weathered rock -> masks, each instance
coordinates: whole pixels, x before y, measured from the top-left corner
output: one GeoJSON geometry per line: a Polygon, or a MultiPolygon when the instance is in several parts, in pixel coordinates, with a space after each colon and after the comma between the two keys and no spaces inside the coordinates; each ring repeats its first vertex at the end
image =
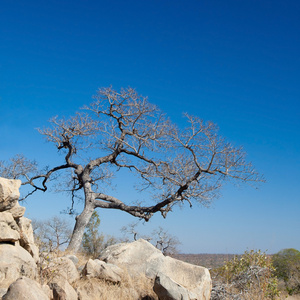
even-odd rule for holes
{"type": "Polygon", "coordinates": [[[25,276],[31,279],[35,279],[37,275],[37,267],[32,257],[25,249],[21,247],[8,244],[0,244],[0,288],[8,288],[11,283],[12,283],[22,276],[25,276]]]}
{"type": "Polygon", "coordinates": [[[39,258],[39,250],[37,246],[35,245],[34,240],[33,231],[30,219],[24,217],[20,217],[22,218],[17,219],[18,225],[20,229],[20,245],[26,249],[32,256],[34,258],[35,262],[38,262],[39,258]]]}
{"type": "Polygon", "coordinates": [[[197,299],[209,299],[211,290],[211,280],[209,272],[206,268],[189,264],[164,255],[157,249],[147,241],[141,239],[132,243],[123,243],[110,246],[104,250],[100,257],[101,260],[120,266],[124,266],[132,276],[141,273],[150,278],[155,279],[157,274],[161,273],[167,276],[180,285],[187,289],[191,293],[196,295],[197,299]]]}
{"type": "Polygon", "coordinates": [[[65,257],[60,257],[58,258],[51,259],[51,260],[48,266],[49,270],[52,274],[54,278],[58,278],[62,277],[66,279],[71,284],[80,278],[80,276],[75,265],[74,264],[69,258],[65,257]]]}
{"type": "Polygon", "coordinates": [[[188,289],[189,293],[195,294],[197,297],[197,299],[210,299],[210,295],[212,286],[212,283],[209,271],[206,268],[194,265],[178,260],[172,258],[167,256],[165,259],[164,267],[161,272],[166,275],[179,284],[188,289]]]}
{"type": "Polygon", "coordinates": [[[13,283],[10,286],[7,292],[3,297],[2,299],[5,300],[49,300],[50,298],[45,294],[41,285],[34,281],[26,277],[21,277],[13,283]]]}
{"type": "Polygon", "coordinates": [[[184,300],[197,300],[197,298],[195,294],[189,293],[189,291],[162,273],[158,273],[156,277],[153,289],[159,298],[161,300],[175,300],[179,299],[184,300]]]}
{"type": "Polygon", "coordinates": [[[13,243],[19,240],[20,236],[19,232],[19,228],[13,217],[11,213],[5,212],[0,212],[0,242],[11,242],[13,243]]]}
{"type": "Polygon", "coordinates": [[[124,265],[128,271],[130,275],[134,276],[140,273],[144,274],[150,278],[154,279],[156,275],[160,270],[158,270],[163,264],[165,259],[164,255],[156,248],[151,244],[142,239],[141,239],[132,243],[125,243],[117,244],[107,247],[101,254],[100,259],[108,263],[119,265],[124,265]]]}
{"type": "Polygon", "coordinates": [[[74,289],[65,278],[61,277],[59,278],[54,279],[54,281],[50,283],[50,288],[52,289],[53,293],[53,300],[77,300],[78,298],[77,292],[74,289]]]}
{"type": "Polygon", "coordinates": [[[14,220],[15,219],[19,218],[23,216],[24,216],[26,209],[25,207],[19,205],[19,203],[17,200],[16,204],[10,209],[6,211],[9,212],[13,215],[14,220]]]}
{"type": "Polygon", "coordinates": [[[15,206],[16,203],[20,196],[19,189],[21,185],[21,181],[17,180],[7,179],[0,177],[0,211],[4,211],[10,209],[15,206]]]}
{"type": "Polygon", "coordinates": [[[83,275],[89,278],[94,277],[101,279],[104,279],[111,282],[115,283],[119,283],[121,280],[121,275],[123,274],[123,270],[117,266],[112,264],[108,264],[103,261],[96,259],[95,260],[89,259],[84,268],[82,272],[83,275]]]}

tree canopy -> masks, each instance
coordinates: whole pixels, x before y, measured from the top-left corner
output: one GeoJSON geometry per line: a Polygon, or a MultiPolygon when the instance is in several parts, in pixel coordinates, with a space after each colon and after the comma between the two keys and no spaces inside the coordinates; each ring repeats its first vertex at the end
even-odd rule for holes
{"type": "Polygon", "coordinates": [[[70,191],[73,201],[77,193],[83,192],[85,204],[83,211],[76,217],[76,223],[69,246],[70,250],[78,251],[86,227],[92,215],[95,208],[122,210],[134,216],[148,221],[155,213],[160,212],[164,218],[171,211],[173,206],[187,202],[190,206],[195,201],[207,206],[217,197],[224,182],[229,180],[247,182],[256,182],[262,180],[251,164],[246,162],[245,153],[242,148],[233,146],[218,134],[218,128],[213,122],[205,122],[197,117],[185,114],[186,126],[182,128],[174,123],[156,106],[150,103],[147,98],[140,95],[131,87],[117,91],[111,87],[99,89],[92,103],[70,118],[61,118],[55,117],[50,120],[50,126],[39,130],[42,135],[60,151],[64,154],[64,162],[30,177],[25,167],[24,169],[25,180],[22,184],[31,184],[33,192],[38,190],[47,191],[49,181],[62,178],[57,175],[66,170],[67,180],[65,189],[70,191]],[[112,194],[106,194],[103,189],[121,168],[137,175],[139,182],[135,187],[140,191],[152,191],[152,202],[146,205],[141,203],[135,204],[116,197],[112,194]]]}

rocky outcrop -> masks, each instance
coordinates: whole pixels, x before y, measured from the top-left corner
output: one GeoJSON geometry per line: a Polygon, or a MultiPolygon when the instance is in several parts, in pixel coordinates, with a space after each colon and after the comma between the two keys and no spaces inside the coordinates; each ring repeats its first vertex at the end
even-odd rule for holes
{"type": "Polygon", "coordinates": [[[25,208],[20,206],[18,202],[19,195],[20,180],[11,180],[0,178],[0,287],[2,291],[7,288],[20,277],[25,276],[33,280],[37,277],[37,267],[36,262],[38,259],[38,249],[34,243],[32,230],[30,222],[24,216],[25,208]]]}
{"type": "Polygon", "coordinates": [[[206,268],[193,265],[180,261],[164,255],[150,243],[142,239],[131,243],[126,243],[113,245],[105,249],[101,255],[100,259],[108,263],[115,264],[119,266],[123,266],[132,276],[136,276],[136,274],[145,274],[148,278],[155,279],[160,272],[160,277],[165,276],[186,290],[187,294],[191,295],[188,299],[201,299],[205,300],[210,298],[211,286],[211,278],[209,272],[206,268]]]}

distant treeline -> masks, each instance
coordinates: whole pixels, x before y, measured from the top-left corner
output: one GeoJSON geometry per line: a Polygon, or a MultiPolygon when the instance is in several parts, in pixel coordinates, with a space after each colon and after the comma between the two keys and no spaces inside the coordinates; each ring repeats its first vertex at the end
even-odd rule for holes
{"type": "Polygon", "coordinates": [[[236,256],[240,256],[241,255],[229,254],[173,254],[172,257],[188,263],[205,267],[209,269],[212,269],[220,267],[224,265],[224,263],[232,259],[236,256]]]}

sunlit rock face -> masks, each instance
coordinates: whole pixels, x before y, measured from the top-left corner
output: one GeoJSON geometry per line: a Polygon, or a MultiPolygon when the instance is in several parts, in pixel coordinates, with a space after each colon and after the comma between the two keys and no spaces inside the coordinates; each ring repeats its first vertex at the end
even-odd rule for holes
{"type": "Polygon", "coordinates": [[[21,185],[21,181],[17,180],[7,179],[0,177],[0,212],[8,210],[15,206],[20,196],[19,189],[21,185]]]}
{"type": "Polygon", "coordinates": [[[31,221],[24,217],[25,208],[19,205],[18,200],[20,195],[19,188],[21,184],[21,180],[13,180],[2,178],[0,176],[0,288],[3,290],[7,289],[14,281],[23,276],[33,279],[35,279],[37,275],[37,267],[36,263],[39,259],[38,254],[38,247],[34,244],[33,231],[31,225],[31,221]]]}
{"type": "MultiPolygon", "coordinates": [[[[161,251],[160,251],[147,241],[141,239],[132,243],[124,243],[110,246],[104,250],[99,259],[106,261],[104,262],[115,264],[119,266],[123,266],[127,269],[128,273],[134,276],[139,273],[145,275],[149,278],[156,280],[156,291],[163,293],[162,291],[169,288],[174,290],[168,292],[178,295],[181,293],[182,299],[201,299],[206,300],[210,299],[210,296],[212,284],[210,274],[206,268],[189,264],[163,255],[161,251]],[[175,293],[174,289],[175,285],[180,286],[175,293]]],[[[163,300],[164,294],[159,295],[163,300]]],[[[164,293],[168,294],[165,290],[164,293]]]]}

